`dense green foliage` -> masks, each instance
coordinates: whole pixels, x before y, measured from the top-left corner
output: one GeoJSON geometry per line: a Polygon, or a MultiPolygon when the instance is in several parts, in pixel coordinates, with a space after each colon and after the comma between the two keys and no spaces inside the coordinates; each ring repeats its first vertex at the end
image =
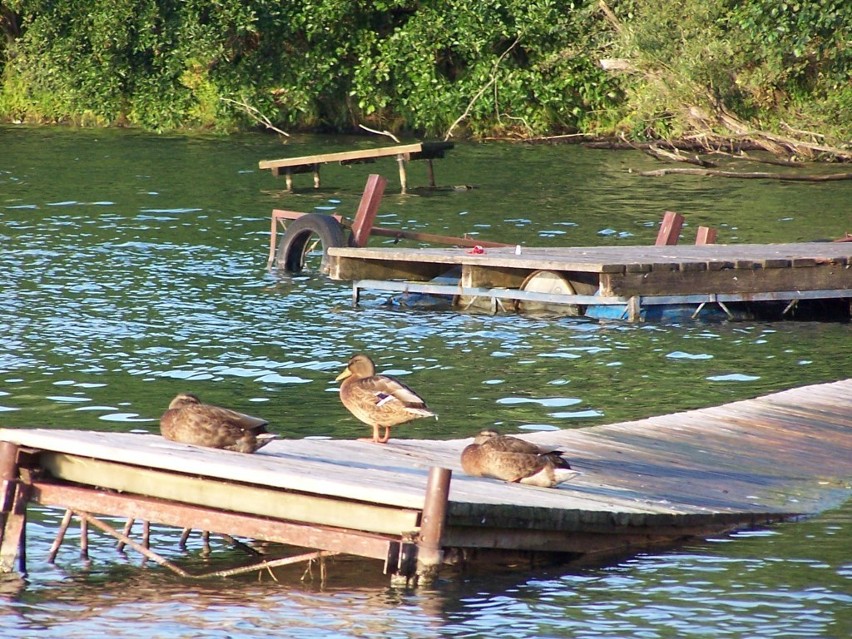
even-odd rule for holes
{"type": "Polygon", "coordinates": [[[650,0],[434,0],[118,0],[95,4],[82,0],[13,0],[0,3],[1,119],[103,125],[130,124],[158,130],[202,127],[222,130],[253,125],[261,116],[283,129],[346,130],[358,124],[429,135],[458,134],[542,135],[569,132],[624,133],[632,137],[684,135],[697,128],[715,128],[721,111],[757,126],[781,127],[783,120],[850,138],[850,13],[845,0],[675,0],[663,3],[650,0]],[[601,69],[602,58],[625,58],[631,70],[618,74],[601,69]]]}
{"type": "Polygon", "coordinates": [[[830,135],[837,144],[852,139],[852,46],[852,8],[847,0],[747,0],[673,0],[664,3],[653,0],[629,0],[615,5],[619,34],[614,49],[630,61],[635,72],[622,84],[627,92],[625,124],[631,131],[656,137],[682,136],[696,130],[733,128],[720,115],[733,116],[755,128],[790,132],[795,129],[810,129],[830,135]]]}

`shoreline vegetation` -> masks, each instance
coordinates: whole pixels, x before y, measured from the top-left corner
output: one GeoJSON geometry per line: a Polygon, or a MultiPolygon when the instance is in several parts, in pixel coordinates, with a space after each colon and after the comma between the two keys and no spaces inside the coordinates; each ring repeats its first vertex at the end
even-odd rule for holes
{"type": "Polygon", "coordinates": [[[87,1],[0,0],[0,122],[98,127],[135,127],[152,131],[232,131],[266,129],[286,138],[290,132],[369,132],[446,139],[497,139],[544,143],[580,142],[607,148],[640,148],[662,160],[698,165],[686,173],[720,174],[707,154],[754,158],[749,151],[791,168],[806,162],[852,162],[852,11],[845,0],[672,0],[486,0],[482,2],[394,0],[305,0],[296,4],[270,0],[122,0],[93,6],[87,1]]]}

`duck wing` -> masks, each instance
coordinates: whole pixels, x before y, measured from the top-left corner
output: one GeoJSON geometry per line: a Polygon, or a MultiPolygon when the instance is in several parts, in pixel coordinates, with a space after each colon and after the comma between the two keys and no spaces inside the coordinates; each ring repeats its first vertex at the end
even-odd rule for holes
{"type": "Polygon", "coordinates": [[[353,386],[361,396],[370,396],[370,401],[377,407],[388,410],[403,408],[429,411],[424,400],[412,389],[395,379],[387,376],[375,376],[369,378],[361,379],[354,382],[353,386]]]}

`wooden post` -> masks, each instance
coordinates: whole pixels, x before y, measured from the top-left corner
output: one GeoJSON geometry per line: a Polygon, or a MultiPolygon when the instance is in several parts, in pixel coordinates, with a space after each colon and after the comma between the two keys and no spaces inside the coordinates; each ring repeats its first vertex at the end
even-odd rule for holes
{"type": "Polygon", "coordinates": [[[387,180],[378,174],[371,174],[368,178],[352,227],[352,237],[353,245],[357,247],[363,247],[367,245],[374,220],[386,186],[387,180]]]}
{"type": "Polygon", "coordinates": [[[11,572],[14,568],[15,559],[19,552],[21,544],[25,534],[26,506],[28,495],[27,487],[18,481],[18,446],[10,442],[0,442],[0,574],[11,572]]]}
{"type": "Polygon", "coordinates": [[[83,560],[88,560],[89,558],[88,521],[78,514],[80,518],[80,555],[83,560]]]}
{"type": "Polygon", "coordinates": [[[429,583],[435,580],[443,559],[442,540],[445,527],[450,483],[452,471],[446,468],[432,467],[429,473],[418,541],[417,568],[418,582],[429,583]]]}
{"type": "Polygon", "coordinates": [[[405,154],[400,154],[396,156],[399,168],[399,175],[401,187],[401,193],[406,195],[407,191],[407,174],[406,172],[407,158],[405,154]]]}
{"type": "Polygon", "coordinates": [[[292,171],[288,166],[285,170],[285,179],[286,189],[289,193],[293,191],[293,184],[292,171]]]}
{"type": "Polygon", "coordinates": [[[639,322],[641,319],[641,311],[640,296],[633,296],[629,298],[627,307],[628,317],[628,322],[639,322]]]}
{"type": "Polygon", "coordinates": [[[655,242],[655,246],[676,245],[678,242],[678,238],[684,222],[684,217],[678,213],[667,210],[664,214],[659,232],[655,242]]]}
{"type": "MultiPolygon", "coordinates": [[[[17,463],[17,459],[18,447],[14,444],[6,441],[0,443],[0,515],[4,515],[11,511],[14,498],[15,487],[17,483],[18,468],[17,463]]],[[[2,529],[0,529],[0,540],[2,540],[2,529]]]]}
{"type": "Polygon", "coordinates": [[[313,165],[313,174],[314,188],[319,190],[320,186],[320,165],[321,164],[317,163],[313,165]]]}
{"type": "Polygon", "coordinates": [[[431,158],[427,160],[427,166],[429,182],[430,188],[436,188],[436,184],[435,180],[433,162],[431,158]]]}
{"type": "Polygon", "coordinates": [[[714,228],[703,226],[699,226],[698,229],[695,242],[696,245],[704,245],[715,244],[717,235],[716,229],[714,228]]]}

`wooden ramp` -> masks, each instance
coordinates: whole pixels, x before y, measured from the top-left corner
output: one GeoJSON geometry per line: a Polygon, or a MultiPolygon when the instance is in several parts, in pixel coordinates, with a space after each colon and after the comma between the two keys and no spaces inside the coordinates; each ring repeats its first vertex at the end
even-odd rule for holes
{"type": "Polygon", "coordinates": [[[329,276],[333,279],[353,281],[355,299],[363,288],[456,296],[464,307],[466,298],[523,300],[574,305],[623,306],[629,319],[638,319],[643,306],[679,304],[714,304],[784,302],[789,310],[802,300],[841,300],[847,304],[852,297],[852,244],[841,242],[810,242],[806,243],[774,244],[575,247],[491,247],[471,250],[459,248],[361,248],[339,247],[328,249],[329,276]],[[547,294],[523,289],[531,276],[544,270],[562,278],[573,293],[547,294]],[[453,268],[461,269],[458,285],[437,285],[427,282],[453,268]]]}
{"type": "Polygon", "coordinates": [[[427,577],[446,564],[488,562],[530,553],[556,553],[562,558],[592,560],[596,557],[818,512],[848,499],[852,477],[852,379],[838,382],[800,388],[722,406],[604,426],[522,435],[538,444],[562,447],[581,476],[552,490],[465,476],[459,465],[459,453],[470,440],[392,440],[386,447],[362,441],[314,439],[276,441],[252,456],[170,443],[157,435],[38,429],[0,430],[4,514],[3,567],[11,571],[23,540],[27,501],[66,509],[89,521],[93,512],[285,543],[328,553],[343,553],[385,560],[386,571],[427,577]],[[442,489],[441,474],[453,477],[442,489]]]}

